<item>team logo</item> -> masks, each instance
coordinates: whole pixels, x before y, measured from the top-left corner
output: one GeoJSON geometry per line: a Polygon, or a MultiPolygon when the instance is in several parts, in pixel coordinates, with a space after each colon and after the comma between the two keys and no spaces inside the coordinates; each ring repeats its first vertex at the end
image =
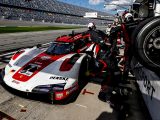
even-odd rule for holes
{"type": "Polygon", "coordinates": [[[46,56],[42,56],[41,59],[43,60],[47,60],[51,58],[52,57],[46,56]]]}

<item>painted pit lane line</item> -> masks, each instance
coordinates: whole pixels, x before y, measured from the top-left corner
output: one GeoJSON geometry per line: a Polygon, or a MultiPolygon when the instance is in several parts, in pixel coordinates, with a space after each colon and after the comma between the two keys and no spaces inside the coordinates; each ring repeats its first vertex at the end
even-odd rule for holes
{"type": "Polygon", "coordinates": [[[87,108],[88,107],[80,104],[76,104],[76,106],[83,107],[83,108],[87,108]]]}

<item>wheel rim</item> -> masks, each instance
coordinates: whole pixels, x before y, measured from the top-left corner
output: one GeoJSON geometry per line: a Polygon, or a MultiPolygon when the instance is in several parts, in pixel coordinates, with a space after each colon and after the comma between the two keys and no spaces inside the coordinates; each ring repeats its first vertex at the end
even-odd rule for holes
{"type": "Polygon", "coordinates": [[[157,27],[151,31],[149,33],[146,37],[144,42],[143,45],[143,51],[148,60],[153,64],[159,67],[160,67],[160,28],[159,26],[157,27]]]}

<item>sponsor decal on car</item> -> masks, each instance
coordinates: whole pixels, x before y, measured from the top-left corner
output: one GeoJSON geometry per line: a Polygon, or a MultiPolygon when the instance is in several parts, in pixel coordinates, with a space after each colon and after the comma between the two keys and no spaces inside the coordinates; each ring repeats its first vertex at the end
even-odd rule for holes
{"type": "Polygon", "coordinates": [[[42,56],[41,59],[43,60],[47,60],[52,58],[48,56],[47,56],[42,56]]]}
{"type": "Polygon", "coordinates": [[[74,39],[78,39],[82,37],[81,35],[78,35],[74,37],[74,39]]]}
{"type": "Polygon", "coordinates": [[[21,82],[15,81],[17,80],[12,80],[13,83],[19,84],[21,82]]]}
{"type": "Polygon", "coordinates": [[[64,80],[66,81],[70,78],[64,77],[52,76],[48,79],[53,79],[60,80],[64,80]]]}

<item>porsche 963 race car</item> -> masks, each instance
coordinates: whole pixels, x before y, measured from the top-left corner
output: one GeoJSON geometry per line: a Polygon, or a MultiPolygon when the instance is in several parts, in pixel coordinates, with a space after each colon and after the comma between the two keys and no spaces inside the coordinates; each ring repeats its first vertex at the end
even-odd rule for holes
{"type": "Polygon", "coordinates": [[[41,93],[52,94],[53,96],[52,100],[56,100],[58,101],[63,100],[68,97],[72,94],[77,90],[79,89],[80,84],[82,80],[85,80],[84,76],[89,68],[89,62],[91,62],[91,55],[84,51],[88,51],[92,50],[95,51],[94,55],[96,55],[98,48],[94,45],[92,43],[88,42],[89,36],[90,35],[84,35],[80,33],[79,34],[72,36],[63,36],[59,37],[46,49],[41,49],[41,47],[36,47],[24,49],[17,52],[13,55],[10,61],[2,72],[3,80],[6,85],[16,90],[28,93],[41,93]]]}

